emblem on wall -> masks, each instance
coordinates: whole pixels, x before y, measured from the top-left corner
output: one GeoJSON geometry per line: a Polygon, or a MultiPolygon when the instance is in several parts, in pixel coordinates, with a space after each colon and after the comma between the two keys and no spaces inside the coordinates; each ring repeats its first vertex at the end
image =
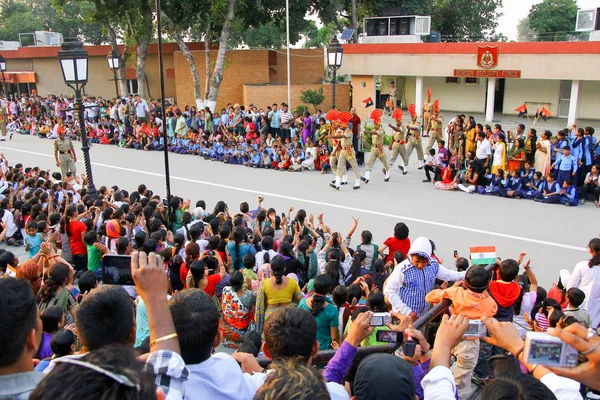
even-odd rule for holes
{"type": "Polygon", "coordinates": [[[477,65],[482,68],[487,69],[495,68],[498,64],[498,59],[499,51],[498,46],[479,46],[478,48],[477,61],[477,65]]]}

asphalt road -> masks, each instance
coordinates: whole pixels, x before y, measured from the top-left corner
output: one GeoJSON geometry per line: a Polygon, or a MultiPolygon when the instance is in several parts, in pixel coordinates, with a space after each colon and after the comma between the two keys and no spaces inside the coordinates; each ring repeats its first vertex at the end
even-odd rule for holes
{"type": "MultiPolygon", "coordinates": [[[[496,246],[500,258],[516,258],[520,252],[526,252],[540,283],[547,288],[557,279],[560,270],[564,268],[572,270],[577,262],[589,258],[586,249],[588,241],[599,234],[598,224],[600,212],[593,204],[569,208],[558,205],[547,205],[525,200],[515,200],[453,192],[437,191],[431,184],[423,183],[424,173],[416,169],[416,154],[412,156],[412,163],[408,174],[404,176],[396,168],[389,183],[384,183],[379,162],[374,167],[370,183],[362,185],[360,190],[352,190],[353,174],[349,173],[350,183],[336,191],[328,186],[333,176],[312,172],[296,173],[254,169],[208,161],[196,156],[169,153],[172,194],[193,200],[204,199],[210,211],[218,200],[224,200],[233,212],[237,212],[240,202],[247,201],[254,207],[258,196],[266,197],[263,206],[275,208],[280,215],[292,205],[295,210],[304,209],[315,216],[322,212],[326,223],[344,235],[352,225],[351,216],[360,217],[360,223],[352,241],[353,246],[359,244],[361,231],[367,229],[372,232],[375,243],[380,244],[393,233],[393,227],[398,222],[405,222],[410,229],[410,237],[426,236],[436,242],[437,252],[447,267],[453,267],[452,251],[468,257],[470,246],[496,246]]],[[[91,150],[95,186],[114,185],[133,191],[141,182],[160,195],[165,195],[164,160],[161,152],[147,152],[110,146],[94,145],[91,150]]],[[[13,165],[20,162],[27,166],[38,166],[44,169],[56,170],[50,141],[34,137],[17,135],[10,141],[0,142],[0,149],[13,165]]],[[[79,173],[84,172],[80,143],[76,143],[79,173]]]]}

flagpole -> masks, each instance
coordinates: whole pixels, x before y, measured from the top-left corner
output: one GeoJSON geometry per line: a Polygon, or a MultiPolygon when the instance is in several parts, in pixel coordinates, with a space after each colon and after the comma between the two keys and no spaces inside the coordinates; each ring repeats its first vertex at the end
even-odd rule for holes
{"type": "Polygon", "coordinates": [[[528,122],[528,126],[530,124],[530,120],[529,116],[526,102],[524,100],[524,103],[526,107],[526,114],[528,122]]]}

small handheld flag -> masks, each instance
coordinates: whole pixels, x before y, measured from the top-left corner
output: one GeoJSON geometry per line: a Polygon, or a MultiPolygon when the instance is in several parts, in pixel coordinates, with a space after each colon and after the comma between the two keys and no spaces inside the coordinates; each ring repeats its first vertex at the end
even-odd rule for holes
{"type": "Polygon", "coordinates": [[[368,98],[362,101],[365,105],[365,109],[366,108],[370,107],[374,105],[373,101],[371,97],[368,98]]]}
{"type": "Polygon", "coordinates": [[[386,101],[386,107],[391,109],[393,108],[393,104],[389,98],[386,101]]]}
{"type": "Polygon", "coordinates": [[[492,264],[496,263],[496,250],[495,246],[482,246],[478,247],[470,247],[470,254],[471,260],[473,265],[485,265],[492,264]]]}
{"type": "Polygon", "coordinates": [[[15,268],[9,265],[8,264],[6,271],[6,275],[10,276],[11,277],[16,278],[16,272],[17,272],[15,268]]]}
{"type": "Polygon", "coordinates": [[[517,107],[514,111],[518,112],[518,118],[524,116],[522,115],[527,115],[527,108],[526,103],[523,103],[521,106],[517,107]]]}

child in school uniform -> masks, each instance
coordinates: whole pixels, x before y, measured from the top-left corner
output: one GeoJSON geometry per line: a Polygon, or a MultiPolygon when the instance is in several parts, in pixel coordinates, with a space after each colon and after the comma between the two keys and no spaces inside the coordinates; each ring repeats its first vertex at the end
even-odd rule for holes
{"type": "Polygon", "coordinates": [[[504,169],[499,168],[496,172],[496,173],[491,176],[491,180],[487,186],[478,186],[477,192],[482,195],[499,195],[499,189],[503,186],[504,174],[504,169]]]}
{"type": "Polygon", "coordinates": [[[522,184],[525,185],[530,182],[533,181],[535,172],[535,168],[533,168],[530,162],[526,161],[523,167],[519,170],[521,181],[522,179],[522,184]]]}
{"type": "MultiPolygon", "coordinates": [[[[467,272],[464,282],[456,282],[453,287],[445,289],[434,289],[427,294],[425,300],[429,303],[436,304],[447,298],[452,301],[451,312],[456,315],[461,314],[466,316],[471,320],[479,320],[483,317],[492,317],[497,313],[498,307],[496,302],[487,291],[489,284],[489,275],[483,266],[473,266],[467,272]]],[[[457,358],[454,372],[454,376],[459,398],[467,398],[471,391],[471,377],[477,362],[480,345],[480,338],[474,337],[464,339],[453,348],[452,352],[457,358]]]]}
{"type": "Polygon", "coordinates": [[[578,193],[577,189],[573,184],[572,186],[571,180],[566,179],[563,183],[562,188],[558,197],[560,203],[566,206],[576,206],[579,204],[578,193]]]}
{"type": "Polygon", "coordinates": [[[562,156],[560,157],[557,156],[557,161],[553,164],[552,168],[555,168],[556,174],[556,180],[560,187],[565,180],[572,180],[576,175],[578,167],[578,162],[576,158],[570,154],[570,147],[565,145],[562,149],[562,156]]]}
{"type": "Polygon", "coordinates": [[[504,197],[513,198],[517,198],[521,197],[522,181],[520,177],[519,171],[516,170],[512,172],[512,176],[506,181],[506,185],[500,188],[499,191],[500,196],[504,197]]]}
{"type": "Polygon", "coordinates": [[[533,177],[529,182],[525,183],[521,191],[521,197],[530,200],[535,199],[538,193],[541,193],[542,186],[544,182],[542,179],[542,172],[536,171],[533,176],[533,177]]]}
{"type": "Polygon", "coordinates": [[[541,191],[536,196],[535,201],[549,204],[552,203],[558,203],[559,201],[560,187],[555,180],[555,176],[554,172],[550,172],[547,177],[547,180],[543,183],[541,191]]]}
{"type": "Polygon", "coordinates": [[[252,155],[247,165],[250,167],[257,168],[259,167],[261,160],[261,158],[256,149],[253,149],[252,151],[252,155]]]}

